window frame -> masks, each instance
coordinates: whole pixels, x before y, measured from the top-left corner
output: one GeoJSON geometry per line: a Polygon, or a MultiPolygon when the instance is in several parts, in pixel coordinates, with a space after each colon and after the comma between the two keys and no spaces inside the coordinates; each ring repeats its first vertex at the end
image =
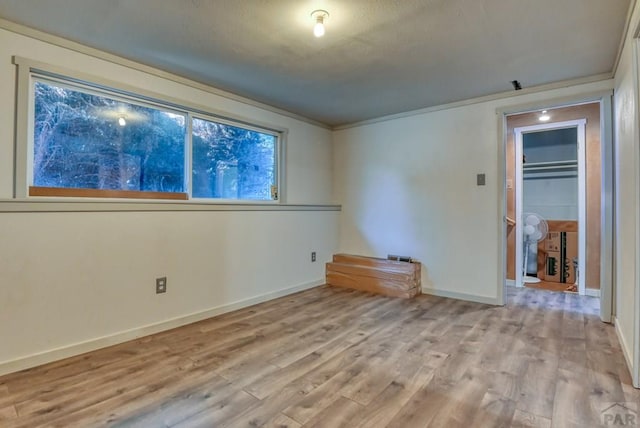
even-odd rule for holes
{"type": "Polygon", "coordinates": [[[189,152],[188,156],[189,172],[188,186],[187,189],[190,200],[207,202],[208,201],[214,201],[224,203],[234,203],[234,201],[241,201],[244,203],[272,203],[280,201],[280,188],[279,184],[280,178],[281,143],[282,135],[275,131],[246,124],[240,124],[236,122],[208,114],[194,112],[189,115],[189,121],[188,125],[189,131],[189,152]],[[193,146],[191,138],[192,132],[193,119],[197,119],[237,127],[274,136],[276,139],[275,146],[274,176],[276,181],[275,185],[278,190],[278,198],[270,200],[240,199],[216,198],[207,198],[195,197],[192,192],[193,182],[192,178],[193,170],[193,146]]]}
{"type": "Polygon", "coordinates": [[[14,199],[71,201],[122,202],[151,201],[185,203],[236,205],[272,205],[285,203],[285,182],[284,165],[287,128],[240,117],[232,114],[131,86],[121,83],[16,56],[13,61],[17,68],[16,112],[15,135],[14,199]],[[147,107],[160,109],[184,115],[186,122],[185,126],[184,193],[89,189],[60,188],[60,192],[51,192],[44,188],[33,186],[34,114],[35,116],[34,90],[36,81],[58,84],[64,87],[147,107]],[[192,122],[193,118],[211,121],[273,135],[276,139],[275,160],[274,164],[277,199],[266,200],[244,199],[198,198],[192,196],[192,122]],[[33,187],[43,189],[32,192],[33,187]]]}
{"type": "Polygon", "coordinates": [[[27,142],[27,148],[29,155],[27,159],[27,168],[28,196],[33,197],[43,196],[60,197],[81,197],[110,198],[180,200],[188,200],[187,153],[189,146],[189,130],[187,126],[190,112],[153,102],[139,100],[134,97],[81,83],[67,81],[58,77],[43,76],[39,73],[31,73],[29,88],[29,138],[27,142]],[[35,86],[37,82],[87,94],[102,97],[129,104],[177,114],[183,116],[185,121],[183,144],[184,155],[183,160],[184,187],[182,192],[142,191],[119,189],[104,189],[36,186],[33,184],[34,174],[33,156],[34,148],[35,86]]]}

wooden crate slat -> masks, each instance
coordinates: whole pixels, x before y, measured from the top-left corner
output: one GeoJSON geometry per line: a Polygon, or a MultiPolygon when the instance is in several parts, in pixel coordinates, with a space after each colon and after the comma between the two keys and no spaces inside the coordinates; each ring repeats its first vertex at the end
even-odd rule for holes
{"type": "Polygon", "coordinates": [[[355,289],[389,296],[411,298],[421,293],[421,264],[417,262],[406,262],[346,254],[335,254],[332,262],[326,263],[326,282],[330,285],[355,289]]]}
{"type": "Polygon", "coordinates": [[[395,297],[412,298],[421,292],[420,288],[416,287],[406,289],[403,284],[377,278],[369,277],[357,277],[352,275],[348,275],[337,273],[327,273],[327,284],[335,286],[353,289],[395,297]]]}
{"type": "Polygon", "coordinates": [[[393,268],[404,271],[411,272],[419,271],[421,267],[420,262],[404,262],[379,258],[346,254],[335,254],[333,257],[333,262],[338,263],[343,263],[364,266],[389,268],[393,268]]]}

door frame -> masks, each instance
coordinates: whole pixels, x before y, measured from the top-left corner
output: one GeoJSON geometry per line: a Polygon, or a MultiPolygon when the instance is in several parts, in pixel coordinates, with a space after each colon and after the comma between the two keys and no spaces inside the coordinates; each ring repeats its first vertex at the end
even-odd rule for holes
{"type": "Polygon", "coordinates": [[[496,108],[498,141],[497,147],[498,167],[497,181],[498,201],[498,216],[496,220],[498,224],[498,265],[497,304],[506,305],[507,287],[506,275],[507,271],[506,257],[507,253],[507,181],[506,167],[507,153],[507,116],[523,113],[596,102],[600,103],[601,108],[600,123],[601,127],[602,169],[601,209],[602,217],[601,223],[602,227],[601,236],[600,317],[604,322],[611,323],[614,303],[613,292],[615,271],[613,267],[613,239],[614,173],[612,102],[613,90],[609,89],[593,92],[587,92],[568,97],[540,100],[500,107],[496,108]]]}
{"type": "Polygon", "coordinates": [[[586,291],[585,283],[586,261],[586,153],[586,118],[568,121],[544,123],[540,124],[514,128],[515,160],[515,218],[516,222],[515,227],[516,238],[515,251],[515,283],[516,287],[523,287],[523,229],[521,220],[524,212],[523,201],[524,192],[523,173],[523,134],[571,128],[577,128],[577,156],[578,178],[578,291],[580,295],[584,295],[586,291]]]}

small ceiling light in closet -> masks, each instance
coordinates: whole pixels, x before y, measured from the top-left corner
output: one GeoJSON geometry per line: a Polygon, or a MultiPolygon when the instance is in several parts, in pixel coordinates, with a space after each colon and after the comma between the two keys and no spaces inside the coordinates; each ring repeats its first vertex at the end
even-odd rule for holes
{"type": "Polygon", "coordinates": [[[543,110],[541,115],[539,117],[539,121],[544,122],[549,121],[551,117],[550,116],[547,111],[548,110],[543,110]]]}

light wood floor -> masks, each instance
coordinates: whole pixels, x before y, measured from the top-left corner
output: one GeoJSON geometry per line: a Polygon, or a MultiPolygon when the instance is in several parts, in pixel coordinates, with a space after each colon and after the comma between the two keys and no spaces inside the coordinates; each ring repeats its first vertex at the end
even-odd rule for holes
{"type": "Polygon", "coordinates": [[[423,295],[411,300],[395,299],[324,286],[174,330],[0,378],[0,427],[86,427],[103,426],[126,427],[402,427],[600,427],[600,412],[609,402],[639,402],[640,393],[633,389],[613,327],[599,322],[595,299],[570,294],[510,288],[509,306],[495,307],[423,295]]]}

